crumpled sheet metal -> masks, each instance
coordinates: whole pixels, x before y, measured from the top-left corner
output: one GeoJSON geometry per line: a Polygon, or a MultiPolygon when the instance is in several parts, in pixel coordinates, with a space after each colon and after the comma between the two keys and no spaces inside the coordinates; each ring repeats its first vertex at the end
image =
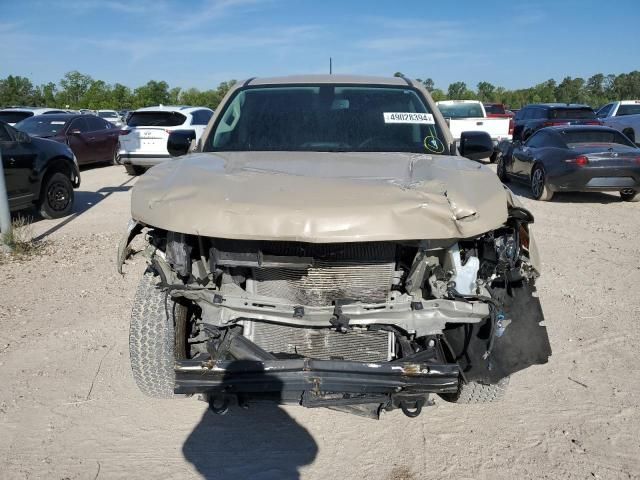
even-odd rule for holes
{"type": "Polygon", "coordinates": [[[318,243],[468,238],[499,227],[507,220],[506,193],[494,172],[483,165],[458,157],[397,153],[258,152],[218,152],[214,153],[196,153],[163,163],[151,169],[140,178],[132,192],[132,217],[144,224],[177,232],[232,239],[296,241],[318,243]]]}

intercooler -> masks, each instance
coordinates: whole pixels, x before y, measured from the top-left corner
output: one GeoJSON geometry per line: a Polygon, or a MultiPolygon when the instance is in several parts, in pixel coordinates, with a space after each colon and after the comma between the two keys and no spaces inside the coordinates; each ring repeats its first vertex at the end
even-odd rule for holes
{"type": "Polygon", "coordinates": [[[289,243],[274,243],[269,246],[272,251],[275,247],[279,258],[287,258],[294,252],[298,257],[310,258],[310,264],[304,267],[252,268],[256,294],[282,299],[295,304],[313,306],[323,306],[330,305],[337,300],[371,303],[385,302],[390,289],[395,268],[395,244],[386,242],[307,245],[293,249],[289,243]]]}
{"type": "Polygon", "coordinates": [[[393,356],[395,340],[392,333],[381,331],[352,330],[346,333],[340,333],[327,328],[321,329],[302,328],[268,323],[264,322],[244,321],[244,335],[263,349],[280,357],[304,357],[325,360],[336,359],[365,362],[380,362],[390,360],[393,356]]]}

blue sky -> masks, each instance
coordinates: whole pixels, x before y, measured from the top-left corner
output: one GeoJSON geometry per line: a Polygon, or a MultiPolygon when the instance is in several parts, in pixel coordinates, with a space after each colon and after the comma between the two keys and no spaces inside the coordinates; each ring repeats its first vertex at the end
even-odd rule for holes
{"type": "Polygon", "coordinates": [[[464,81],[473,88],[482,80],[510,88],[527,87],[550,78],[626,72],[640,69],[640,4],[637,0],[603,1],[456,1],[444,2],[401,0],[390,1],[278,0],[0,0],[0,78],[10,74],[28,76],[36,83],[59,80],[65,72],[75,69],[111,83],[119,82],[135,88],[150,79],[167,81],[171,86],[213,88],[221,81],[256,76],[328,72],[328,57],[333,57],[335,73],[391,75],[398,70],[413,78],[434,78],[437,87],[445,88],[452,81],[464,81]]]}

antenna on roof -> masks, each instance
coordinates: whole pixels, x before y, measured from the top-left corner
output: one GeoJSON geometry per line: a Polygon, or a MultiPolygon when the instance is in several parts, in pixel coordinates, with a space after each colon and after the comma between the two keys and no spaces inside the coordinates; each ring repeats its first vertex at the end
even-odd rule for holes
{"type": "Polygon", "coordinates": [[[332,74],[332,57],[330,57],[329,62],[329,74],[332,74]]]}

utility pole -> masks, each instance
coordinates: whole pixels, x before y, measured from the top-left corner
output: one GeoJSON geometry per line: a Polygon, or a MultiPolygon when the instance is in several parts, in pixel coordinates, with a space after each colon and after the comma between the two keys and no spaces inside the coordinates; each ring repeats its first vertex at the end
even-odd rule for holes
{"type": "Polygon", "coordinates": [[[329,74],[332,74],[332,57],[330,57],[329,66],[329,74]]]}
{"type": "Polygon", "coordinates": [[[0,244],[4,243],[4,238],[8,237],[11,231],[11,220],[7,193],[4,172],[4,168],[2,160],[2,153],[0,150],[0,232],[2,235],[0,238],[0,244]]]}

